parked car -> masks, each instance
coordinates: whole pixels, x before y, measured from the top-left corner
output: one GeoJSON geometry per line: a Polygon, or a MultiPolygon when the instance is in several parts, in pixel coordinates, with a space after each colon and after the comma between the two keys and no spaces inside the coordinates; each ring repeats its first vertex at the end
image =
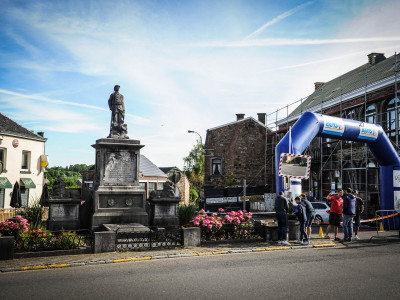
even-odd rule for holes
{"type": "Polygon", "coordinates": [[[330,210],[330,207],[324,202],[311,202],[312,205],[315,210],[315,217],[314,222],[318,224],[322,223],[323,222],[329,222],[329,214],[330,213],[326,212],[330,210]]]}

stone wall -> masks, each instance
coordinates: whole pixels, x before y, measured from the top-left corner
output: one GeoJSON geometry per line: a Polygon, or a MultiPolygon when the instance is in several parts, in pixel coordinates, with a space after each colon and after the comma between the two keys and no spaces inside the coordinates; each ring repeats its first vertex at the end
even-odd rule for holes
{"type": "Polygon", "coordinates": [[[181,172],[181,177],[177,185],[180,191],[181,195],[181,203],[183,203],[187,205],[189,204],[190,194],[190,185],[189,181],[183,172],[181,172]]]}
{"type": "Polygon", "coordinates": [[[207,134],[206,146],[205,169],[205,185],[216,187],[239,186],[243,185],[243,180],[246,179],[248,186],[265,185],[264,178],[265,150],[265,137],[266,131],[265,127],[250,117],[215,129],[209,130],[207,134]],[[215,158],[221,158],[222,162],[222,175],[212,175],[212,160],[215,158]]]}

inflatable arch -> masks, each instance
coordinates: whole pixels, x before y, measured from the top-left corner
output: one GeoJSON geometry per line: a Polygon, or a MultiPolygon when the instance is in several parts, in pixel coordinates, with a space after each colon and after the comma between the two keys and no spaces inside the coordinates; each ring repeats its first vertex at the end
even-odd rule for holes
{"type": "MultiPolygon", "coordinates": [[[[380,125],[367,123],[348,119],[344,119],[310,112],[306,112],[301,117],[294,125],[291,130],[291,154],[301,154],[316,136],[366,143],[380,166],[380,210],[394,210],[394,190],[399,188],[394,188],[394,172],[399,172],[400,162],[399,157],[386,134],[380,125]]],[[[280,159],[280,154],[288,152],[290,136],[289,131],[276,146],[275,166],[277,171],[279,169],[280,159]]],[[[276,192],[283,190],[283,179],[276,173],[276,192]]]]}

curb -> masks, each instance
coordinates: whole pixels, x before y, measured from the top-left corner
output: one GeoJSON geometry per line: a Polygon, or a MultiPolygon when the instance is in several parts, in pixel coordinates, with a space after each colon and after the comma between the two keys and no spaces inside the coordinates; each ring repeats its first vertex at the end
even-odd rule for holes
{"type": "Polygon", "coordinates": [[[62,264],[54,264],[34,266],[7,268],[0,269],[1,273],[24,271],[36,270],[51,269],[71,267],[87,266],[94,265],[115,263],[132,262],[151,260],[160,259],[189,257],[202,256],[219,255],[240,253],[263,252],[271,251],[288,250],[302,249],[309,248],[315,248],[334,247],[337,245],[334,243],[326,243],[326,244],[290,246],[273,246],[249,249],[233,249],[225,251],[196,252],[177,254],[172,254],[151,256],[131,258],[108,260],[90,261],[86,262],[62,264]]]}

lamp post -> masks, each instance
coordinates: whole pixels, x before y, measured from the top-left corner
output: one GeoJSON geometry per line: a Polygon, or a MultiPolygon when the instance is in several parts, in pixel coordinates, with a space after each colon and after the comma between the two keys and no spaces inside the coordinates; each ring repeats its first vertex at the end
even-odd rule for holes
{"type": "Polygon", "coordinates": [[[199,136],[201,143],[201,148],[203,149],[202,137],[201,136],[198,132],[190,130],[188,130],[188,133],[195,133],[199,136]]]}

